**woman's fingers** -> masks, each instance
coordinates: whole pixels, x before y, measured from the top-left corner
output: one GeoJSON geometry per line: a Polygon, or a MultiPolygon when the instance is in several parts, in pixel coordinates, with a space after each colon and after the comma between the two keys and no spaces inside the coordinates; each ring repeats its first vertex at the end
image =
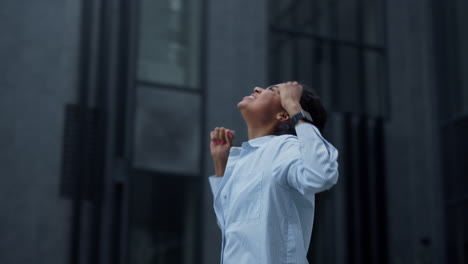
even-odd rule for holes
{"type": "Polygon", "coordinates": [[[225,131],[225,135],[226,141],[231,147],[233,144],[233,139],[235,136],[235,132],[228,129],[225,131]]]}
{"type": "Polygon", "coordinates": [[[224,137],[222,135],[222,128],[217,127],[212,131],[211,132],[210,136],[212,143],[213,143],[217,145],[222,143],[224,137]]]}
{"type": "Polygon", "coordinates": [[[236,136],[236,132],[233,130],[229,130],[228,128],[229,134],[231,134],[233,138],[236,136]]]}
{"type": "Polygon", "coordinates": [[[217,144],[219,144],[221,140],[221,128],[217,127],[215,128],[216,140],[218,141],[217,144]]]}
{"type": "Polygon", "coordinates": [[[223,127],[216,127],[212,132],[211,130],[210,136],[211,142],[217,145],[220,144],[225,144],[227,143],[232,146],[233,145],[232,143],[233,139],[235,136],[235,132],[231,130],[227,129],[223,127]]]}
{"type": "Polygon", "coordinates": [[[218,139],[216,138],[216,134],[214,130],[210,132],[210,139],[212,143],[217,144],[218,144],[218,139]]]}

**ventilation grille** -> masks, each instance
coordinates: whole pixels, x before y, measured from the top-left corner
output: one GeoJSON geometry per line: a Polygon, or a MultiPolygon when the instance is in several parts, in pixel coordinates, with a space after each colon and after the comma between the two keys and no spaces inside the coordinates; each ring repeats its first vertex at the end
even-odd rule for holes
{"type": "Polygon", "coordinates": [[[66,105],[65,110],[62,163],[60,190],[60,195],[65,198],[72,199],[95,200],[99,198],[102,174],[99,149],[98,144],[98,140],[100,133],[100,128],[99,115],[97,110],[93,108],[86,108],[76,105],[66,105]]]}

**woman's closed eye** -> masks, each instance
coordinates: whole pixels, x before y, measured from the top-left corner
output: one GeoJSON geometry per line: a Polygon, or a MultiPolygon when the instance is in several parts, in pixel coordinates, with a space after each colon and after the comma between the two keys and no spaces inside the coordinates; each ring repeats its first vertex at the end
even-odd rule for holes
{"type": "Polygon", "coordinates": [[[279,94],[279,87],[275,85],[273,85],[266,88],[267,89],[278,94],[279,94]]]}

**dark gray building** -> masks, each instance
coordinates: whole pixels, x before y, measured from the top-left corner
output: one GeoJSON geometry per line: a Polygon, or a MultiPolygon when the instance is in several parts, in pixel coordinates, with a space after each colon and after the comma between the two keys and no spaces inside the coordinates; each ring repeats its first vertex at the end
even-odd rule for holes
{"type": "Polygon", "coordinates": [[[236,129],[238,144],[246,139],[246,130],[236,107],[238,101],[255,87],[290,80],[304,81],[317,90],[330,113],[325,135],[340,151],[340,179],[337,187],[318,196],[315,224],[309,256],[310,263],[333,264],[391,264],[468,263],[468,65],[467,2],[462,0],[441,1],[431,0],[235,0],[63,0],[20,1],[4,0],[0,2],[0,121],[0,264],[63,263],[82,264],[219,263],[220,235],[212,207],[212,197],[207,178],[213,171],[209,153],[209,131],[217,125],[236,129]]]}

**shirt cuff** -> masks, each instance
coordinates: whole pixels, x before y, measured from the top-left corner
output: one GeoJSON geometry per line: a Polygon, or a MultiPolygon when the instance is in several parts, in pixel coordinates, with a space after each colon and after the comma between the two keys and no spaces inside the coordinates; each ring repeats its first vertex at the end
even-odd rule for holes
{"type": "Polygon", "coordinates": [[[218,191],[222,181],[223,177],[219,177],[214,175],[209,177],[209,181],[213,195],[214,197],[218,191]]]}

